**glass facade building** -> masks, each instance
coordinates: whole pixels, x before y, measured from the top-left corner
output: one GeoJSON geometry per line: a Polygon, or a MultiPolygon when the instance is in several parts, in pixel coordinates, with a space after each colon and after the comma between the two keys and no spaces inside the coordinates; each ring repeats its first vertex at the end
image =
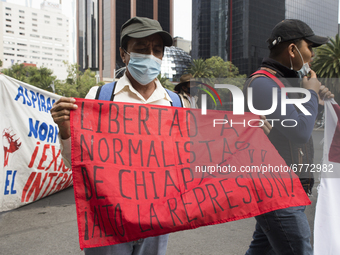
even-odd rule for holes
{"type": "Polygon", "coordinates": [[[313,0],[309,1],[291,0],[211,0],[192,0],[192,15],[193,19],[192,26],[192,59],[202,58],[206,59],[212,56],[219,56],[226,60],[230,61],[239,68],[240,73],[249,75],[258,68],[263,58],[268,56],[269,52],[266,41],[270,34],[273,27],[279,22],[284,19],[290,18],[299,19],[309,24],[317,35],[333,37],[338,33],[338,1],[330,0],[321,1],[313,0]]]}
{"type": "Polygon", "coordinates": [[[238,67],[240,73],[249,75],[259,67],[263,58],[267,56],[269,52],[266,41],[275,25],[276,24],[285,18],[285,1],[279,0],[251,0],[247,1],[239,0],[233,0],[229,5],[230,7],[228,23],[228,35],[227,44],[228,60],[231,60],[234,65],[238,67]]]}
{"type": "Polygon", "coordinates": [[[79,20],[79,45],[79,52],[81,52],[81,56],[79,56],[79,60],[78,64],[82,70],[89,68],[93,70],[98,70],[99,66],[98,49],[99,36],[98,31],[98,21],[99,23],[98,14],[98,1],[94,0],[90,0],[86,1],[79,1],[78,9],[79,15],[83,19],[79,20]]]}
{"type": "Polygon", "coordinates": [[[158,0],[158,8],[157,6],[158,13],[158,17],[157,19],[160,23],[164,31],[172,31],[172,19],[171,15],[172,11],[173,1],[165,0],[158,0]]]}
{"type": "Polygon", "coordinates": [[[183,50],[174,46],[170,46],[172,47],[165,47],[164,55],[162,61],[161,71],[161,75],[166,77],[167,78],[171,81],[179,81],[180,77],[189,66],[191,62],[191,56],[183,50]]]}
{"type": "Polygon", "coordinates": [[[289,0],[285,0],[286,14],[286,18],[293,19],[299,19],[307,23],[313,30],[317,35],[323,36],[334,37],[338,32],[338,13],[339,1],[335,0],[326,0],[322,1],[312,0],[305,1],[289,0]]]}
{"type": "Polygon", "coordinates": [[[109,81],[113,79],[115,71],[124,66],[123,62],[121,61],[119,49],[120,45],[120,30],[122,25],[130,18],[136,16],[146,17],[158,20],[164,30],[172,34],[172,12],[173,0],[77,0],[77,30],[78,34],[77,51],[77,61],[80,66],[80,70],[83,71],[89,68],[94,71],[99,71],[100,78],[105,81],[109,81]]]}
{"type": "MultiPolygon", "coordinates": [[[[115,25],[115,30],[112,30],[111,29],[111,33],[115,31],[115,45],[110,44],[112,45],[110,46],[115,48],[111,49],[116,51],[115,58],[115,64],[111,67],[110,65],[110,69],[116,69],[116,70],[124,66],[124,64],[121,59],[120,54],[119,48],[120,46],[120,30],[122,25],[130,18],[131,2],[129,1],[116,1],[116,11],[115,16],[116,14],[115,25]]],[[[106,21],[111,22],[111,13],[110,16],[103,17],[103,20],[108,20],[106,21]]],[[[102,2],[110,2],[110,5],[112,5],[114,1],[106,1],[108,0],[102,2]]],[[[111,55],[107,55],[106,57],[108,57],[111,55]]],[[[106,77],[111,77],[109,76],[103,76],[106,77]]],[[[105,54],[103,57],[105,58],[105,54]]]]}

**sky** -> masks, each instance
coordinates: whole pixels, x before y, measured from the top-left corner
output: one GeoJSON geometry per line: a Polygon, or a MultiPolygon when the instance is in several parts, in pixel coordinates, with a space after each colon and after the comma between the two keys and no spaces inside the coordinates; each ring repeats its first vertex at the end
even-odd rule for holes
{"type": "Polygon", "coordinates": [[[179,36],[184,38],[182,39],[190,40],[191,42],[192,34],[191,32],[192,30],[191,22],[192,18],[192,0],[174,0],[174,36],[179,36]]]}
{"type": "MultiPolygon", "coordinates": [[[[191,31],[192,31],[191,25],[192,13],[192,0],[174,0],[174,36],[182,37],[187,40],[192,40],[192,35],[191,31]]],[[[70,19],[72,15],[71,10],[71,4],[69,0],[63,0],[62,2],[63,14],[70,17],[70,19]]],[[[40,8],[40,3],[44,0],[32,0],[32,8],[40,8]]],[[[6,0],[9,2],[17,4],[25,5],[26,0],[6,0]]],[[[58,3],[58,0],[47,0],[49,1],[58,3]]],[[[339,5],[339,24],[340,22],[340,3],[339,5]]]]}
{"type": "MultiPolygon", "coordinates": [[[[187,40],[191,40],[191,19],[192,15],[191,6],[192,0],[174,0],[174,36],[182,37],[187,40]]],[[[62,8],[63,14],[71,18],[72,12],[71,1],[67,0],[62,0],[62,8]]],[[[28,2],[31,0],[7,0],[7,2],[20,5],[25,5],[26,1],[28,2]]],[[[40,4],[44,0],[32,0],[32,7],[40,9],[40,4]]],[[[59,0],[47,0],[50,2],[59,3],[59,0]]]]}

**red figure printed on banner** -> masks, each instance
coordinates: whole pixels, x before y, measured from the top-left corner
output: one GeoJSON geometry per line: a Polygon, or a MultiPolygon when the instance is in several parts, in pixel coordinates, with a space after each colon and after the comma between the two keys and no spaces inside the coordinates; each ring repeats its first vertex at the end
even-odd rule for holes
{"type": "Polygon", "coordinates": [[[21,141],[20,143],[19,140],[21,138],[16,138],[16,134],[13,134],[13,130],[12,130],[9,128],[5,128],[3,131],[2,135],[4,151],[4,166],[8,166],[9,156],[12,152],[13,153],[19,149],[21,145],[21,141]]]}

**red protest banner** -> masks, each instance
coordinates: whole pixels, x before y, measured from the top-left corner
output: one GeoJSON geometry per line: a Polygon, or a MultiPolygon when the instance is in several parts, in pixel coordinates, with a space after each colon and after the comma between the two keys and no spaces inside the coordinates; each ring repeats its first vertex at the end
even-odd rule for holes
{"type": "Polygon", "coordinates": [[[251,217],[273,210],[294,206],[311,204],[295,175],[284,162],[258,125],[258,117],[250,113],[240,116],[233,116],[231,112],[211,111],[204,115],[198,110],[150,105],[145,105],[77,99],[78,110],[71,112],[72,162],[72,166],[79,232],[80,248],[86,248],[116,244],[167,233],[251,217]]]}

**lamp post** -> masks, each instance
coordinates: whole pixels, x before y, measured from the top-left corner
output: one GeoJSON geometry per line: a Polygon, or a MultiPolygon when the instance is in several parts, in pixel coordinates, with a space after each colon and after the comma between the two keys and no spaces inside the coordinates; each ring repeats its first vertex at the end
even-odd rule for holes
{"type": "Polygon", "coordinates": [[[55,93],[55,88],[54,81],[53,79],[51,86],[53,93],[55,93]]]}
{"type": "Polygon", "coordinates": [[[96,71],[96,75],[95,76],[96,80],[96,84],[98,84],[100,82],[100,78],[99,71],[96,71]]]}

